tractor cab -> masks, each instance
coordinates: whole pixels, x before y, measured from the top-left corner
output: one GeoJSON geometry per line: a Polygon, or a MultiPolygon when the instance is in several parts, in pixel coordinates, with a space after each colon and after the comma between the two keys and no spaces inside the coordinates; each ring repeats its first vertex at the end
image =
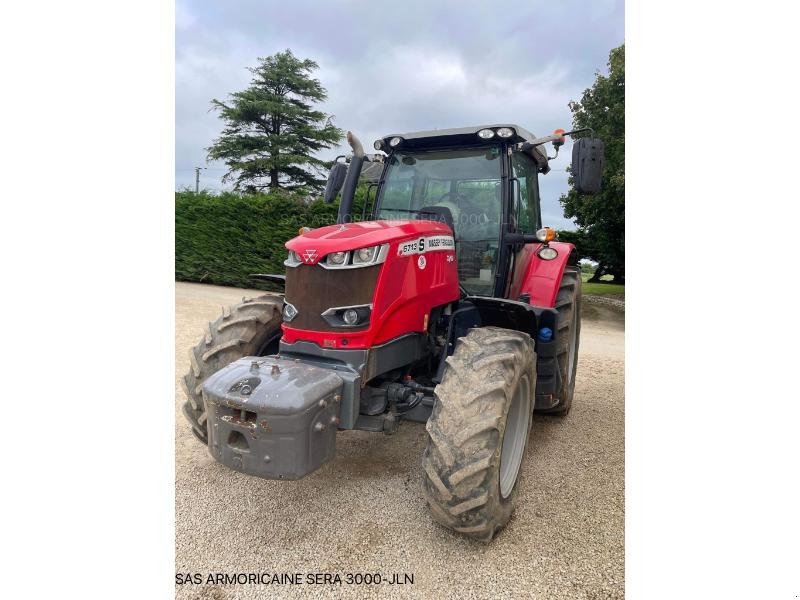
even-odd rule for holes
{"type": "Polygon", "coordinates": [[[541,226],[537,175],[548,170],[546,155],[536,147],[525,147],[525,143],[535,139],[534,135],[515,125],[494,125],[459,129],[392,135],[376,141],[375,148],[388,151],[384,172],[378,183],[373,212],[373,219],[434,219],[447,221],[454,230],[460,284],[470,295],[505,296],[510,253],[505,243],[508,234],[534,234],[541,226]]]}

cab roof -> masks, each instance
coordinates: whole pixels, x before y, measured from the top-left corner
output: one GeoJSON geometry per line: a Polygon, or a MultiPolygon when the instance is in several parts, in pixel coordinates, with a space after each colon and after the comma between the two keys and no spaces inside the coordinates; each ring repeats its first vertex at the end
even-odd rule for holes
{"type": "MultiPolygon", "coordinates": [[[[537,137],[524,128],[515,124],[501,123],[446,129],[442,129],[390,134],[382,137],[385,149],[389,150],[389,141],[397,136],[403,140],[396,149],[419,150],[440,147],[454,147],[496,144],[499,140],[514,144],[533,142],[537,137]],[[515,134],[507,138],[499,138],[495,135],[487,141],[477,136],[478,131],[485,129],[496,130],[504,127],[511,128],[515,134]]],[[[537,146],[523,148],[535,161],[543,174],[549,170],[546,154],[537,146]]]]}

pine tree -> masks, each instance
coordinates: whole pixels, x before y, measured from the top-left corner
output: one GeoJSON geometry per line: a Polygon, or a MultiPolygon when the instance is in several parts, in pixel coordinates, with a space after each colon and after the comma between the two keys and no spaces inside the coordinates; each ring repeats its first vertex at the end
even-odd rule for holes
{"type": "Polygon", "coordinates": [[[226,126],[222,133],[207,150],[209,160],[223,160],[229,169],[223,178],[224,182],[233,181],[236,189],[253,192],[269,187],[270,192],[280,188],[319,190],[326,181],[320,176],[326,163],[314,155],[320,150],[330,148],[343,138],[343,132],[332,124],[330,116],[313,108],[314,104],[326,100],[327,94],[319,80],[311,77],[311,73],[318,68],[318,64],[310,59],[298,60],[289,49],[266,58],[259,58],[257,67],[249,68],[254,77],[246,90],[230,94],[228,104],[216,99],[212,100],[212,107],[218,111],[226,126]]]}

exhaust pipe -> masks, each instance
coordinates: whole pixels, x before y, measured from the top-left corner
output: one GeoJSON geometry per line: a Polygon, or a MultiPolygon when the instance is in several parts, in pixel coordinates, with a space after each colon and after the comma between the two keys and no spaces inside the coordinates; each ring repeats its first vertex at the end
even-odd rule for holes
{"type": "Polygon", "coordinates": [[[347,131],[347,140],[353,151],[353,156],[350,162],[349,166],[343,187],[337,220],[337,224],[343,224],[352,221],[352,207],[355,191],[365,158],[365,154],[361,143],[351,131],[347,131]]]}

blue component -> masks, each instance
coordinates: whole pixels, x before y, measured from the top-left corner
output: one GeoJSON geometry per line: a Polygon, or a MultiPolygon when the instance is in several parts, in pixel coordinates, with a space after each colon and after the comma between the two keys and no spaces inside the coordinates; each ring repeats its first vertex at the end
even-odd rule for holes
{"type": "Polygon", "coordinates": [[[538,341],[543,342],[551,342],[553,335],[553,330],[547,327],[542,327],[538,333],[538,341]]]}

